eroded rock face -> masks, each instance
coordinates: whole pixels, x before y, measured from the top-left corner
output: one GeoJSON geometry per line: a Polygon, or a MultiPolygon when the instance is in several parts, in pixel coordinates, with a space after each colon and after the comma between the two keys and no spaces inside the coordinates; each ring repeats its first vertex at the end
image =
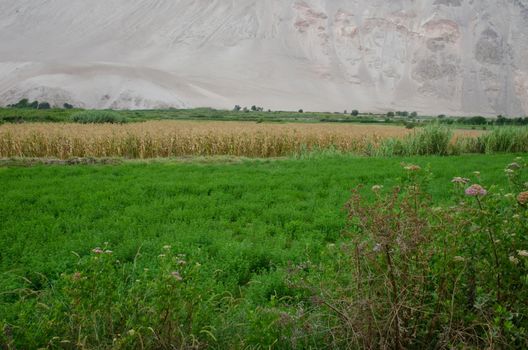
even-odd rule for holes
{"type": "Polygon", "coordinates": [[[4,0],[0,4],[0,104],[11,103],[21,98],[46,99],[58,104],[69,101],[85,107],[111,108],[144,108],[202,106],[230,108],[235,104],[248,105],[258,104],[273,109],[337,110],[356,109],[373,111],[414,110],[424,113],[528,115],[528,0],[232,0],[161,0],[152,2],[139,0],[54,0],[36,6],[33,0],[4,0]]]}

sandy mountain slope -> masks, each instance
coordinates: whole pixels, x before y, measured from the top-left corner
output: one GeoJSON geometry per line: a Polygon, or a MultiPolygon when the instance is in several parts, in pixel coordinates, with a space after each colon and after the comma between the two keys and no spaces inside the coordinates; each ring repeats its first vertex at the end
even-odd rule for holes
{"type": "Polygon", "coordinates": [[[23,97],[49,101],[55,104],[67,102],[86,107],[109,108],[144,108],[198,106],[232,108],[235,104],[248,105],[256,104],[273,109],[298,109],[328,111],[359,109],[364,111],[415,110],[425,113],[528,115],[528,0],[149,0],[0,0],[0,104],[12,103],[23,97]]]}

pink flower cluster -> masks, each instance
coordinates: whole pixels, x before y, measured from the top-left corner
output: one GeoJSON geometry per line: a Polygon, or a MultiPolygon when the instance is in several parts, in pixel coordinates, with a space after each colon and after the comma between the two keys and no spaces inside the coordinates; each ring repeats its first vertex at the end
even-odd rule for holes
{"type": "Polygon", "coordinates": [[[487,190],[485,189],[481,186],[477,184],[473,184],[475,185],[472,185],[465,190],[465,194],[468,196],[475,197],[481,197],[487,195],[487,190]]]}
{"type": "Polygon", "coordinates": [[[517,196],[517,200],[521,205],[525,205],[528,204],[528,192],[522,192],[517,196]]]}

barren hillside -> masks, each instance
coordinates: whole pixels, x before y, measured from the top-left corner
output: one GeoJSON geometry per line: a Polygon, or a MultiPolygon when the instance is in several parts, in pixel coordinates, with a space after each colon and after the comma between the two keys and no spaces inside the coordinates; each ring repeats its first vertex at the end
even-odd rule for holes
{"type": "Polygon", "coordinates": [[[11,103],[25,97],[49,101],[57,105],[67,102],[86,107],[109,108],[143,108],[201,106],[230,108],[236,104],[247,105],[257,104],[272,109],[298,109],[326,111],[358,109],[371,111],[414,110],[425,113],[528,115],[528,0],[200,0],[1,0],[0,5],[0,104],[11,103]]]}

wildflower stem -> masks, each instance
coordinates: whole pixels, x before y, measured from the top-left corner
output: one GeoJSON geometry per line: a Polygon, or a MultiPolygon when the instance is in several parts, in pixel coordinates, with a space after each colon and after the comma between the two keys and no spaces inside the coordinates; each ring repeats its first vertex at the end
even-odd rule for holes
{"type": "MultiPolygon", "coordinates": [[[[500,266],[497,249],[496,244],[493,233],[492,232],[488,225],[486,223],[486,230],[488,234],[488,236],[490,240],[493,251],[495,267],[496,271],[497,289],[496,296],[497,294],[497,301],[501,302],[501,279],[500,266]]],[[[482,214],[483,212],[483,207],[481,202],[478,196],[476,198],[480,209],[482,214]]]]}
{"type": "Polygon", "coordinates": [[[399,304],[398,289],[394,272],[392,260],[390,253],[389,247],[386,243],[385,248],[385,253],[389,270],[389,276],[391,285],[393,292],[393,297],[395,306],[396,304],[395,327],[395,349],[401,349],[400,334],[399,316],[398,312],[399,308],[399,304]]]}

